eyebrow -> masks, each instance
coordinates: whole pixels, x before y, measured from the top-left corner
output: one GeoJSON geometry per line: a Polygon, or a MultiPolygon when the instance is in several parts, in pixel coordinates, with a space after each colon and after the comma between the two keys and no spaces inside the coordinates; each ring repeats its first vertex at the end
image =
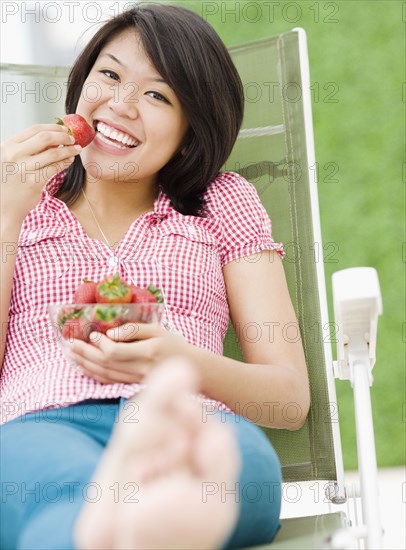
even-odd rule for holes
{"type": "MultiPolygon", "coordinates": [[[[105,53],[100,56],[101,57],[107,57],[111,58],[114,61],[121,66],[125,68],[129,68],[118,59],[113,55],[109,53],[105,53]]],[[[146,80],[153,82],[160,82],[166,84],[168,83],[161,77],[153,77],[151,78],[147,78],[146,80]]]]}

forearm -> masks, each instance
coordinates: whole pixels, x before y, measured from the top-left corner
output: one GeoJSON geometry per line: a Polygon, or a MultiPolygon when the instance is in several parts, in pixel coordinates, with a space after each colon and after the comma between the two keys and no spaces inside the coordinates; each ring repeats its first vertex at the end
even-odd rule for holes
{"type": "Polygon", "coordinates": [[[2,366],[6,343],[7,328],[9,313],[9,309],[14,271],[16,259],[18,238],[21,228],[22,221],[11,219],[2,210],[1,229],[1,263],[0,261],[1,299],[0,310],[2,331],[1,336],[0,361],[0,373],[2,366]]]}
{"type": "Polygon", "coordinates": [[[308,383],[295,368],[287,365],[248,364],[226,357],[217,355],[198,347],[188,345],[187,354],[191,361],[198,367],[201,383],[201,392],[209,398],[222,402],[235,412],[244,416],[259,425],[276,428],[295,430],[302,426],[307,416],[310,401],[308,383]]]}

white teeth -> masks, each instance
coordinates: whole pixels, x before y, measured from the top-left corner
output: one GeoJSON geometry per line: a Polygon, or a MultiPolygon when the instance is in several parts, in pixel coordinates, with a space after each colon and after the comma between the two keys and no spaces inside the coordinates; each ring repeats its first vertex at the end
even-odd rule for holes
{"type": "MultiPolygon", "coordinates": [[[[103,135],[104,137],[113,139],[119,141],[125,145],[125,147],[121,147],[116,144],[115,145],[120,148],[126,148],[135,146],[140,143],[127,134],[117,130],[102,122],[97,122],[97,128],[99,135],[103,135]]],[[[113,144],[109,139],[108,144],[113,144]]],[[[107,142],[108,141],[102,140],[103,141],[107,142]]]]}
{"type": "Polygon", "coordinates": [[[132,142],[131,137],[130,139],[127,135],[122,141],[125,145],[131,145],[131,140],[132,142]]]}
{"type": "Polygon", "coordinates": [[[119,149],[129,149],[129,146],[121,145],[105,137],[102,133],[98,131],[96,135],[102,141],[107,144],[115,147],[119,149]]]}

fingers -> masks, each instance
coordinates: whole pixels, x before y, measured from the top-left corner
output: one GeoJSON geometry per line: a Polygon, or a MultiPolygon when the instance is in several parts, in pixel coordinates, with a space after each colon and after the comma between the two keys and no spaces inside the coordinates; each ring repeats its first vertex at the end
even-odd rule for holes
{"type": "Polygon", "coordinates": [[[144,340],[150,338],[167,335],[167,331],[158,324],[154,323],[127,323],[118,327],[108,330],[106,334],[111,339],[118,342],[128,342],[136,340],[144,340]]]}
{"type": "Polygon", "coordinates": [[[99,375],[104,374],[110,381],[123,382],[131,383],[140,381],[148,370],[145,351],[141,350],[137,344],[132,345],[128,343],[120,344],[112,341],[104,335],[100,333],[92,333],[90,336],[92,344],[87,343],[80,340],[74,340],[70,350],[70,357],[78,364],[87,368],[92,374],[99,375]]]}
{"type": "Polygon", "coordinates": [[[105,384],[122,383],[139,383],[145,374],[145,368],[134,368],[133,364],[131,369],[128,363],[115,363],[106,359],[105,354],[95,347],[81,341],[74,340],[69,353],[69,357],[76,363],[78,372],[105,384]]]}
{"type": "Polygon", "coordinates": [[[105,358],[104,353],[95,347],[83,341],[74,339],[72,344],[70,347],[69,355],[75,360],[88,360],[95,363],[103,364],[105,358]]]}
{"type": "Polygon", "coordinates": [[[143,376],[138,373],[117,371],[108,366],[103,366],[82,357],[80,358],[75,358],[77,365],[77,370],[82,374],[105,384],[125,383],[128,384],[140,382],[143,376]]]}
{"type": "Polygon", "coordinates": [[[56,124],[40,124],[31,127],[2,143],[2,149],[4,150],[3,161],[16,162],[21,160],[25,160],[32,155],[36,155],[48,149],[62,148],[64,146],[72,146],[75,140],[72,135],[68,135],[66,127],[62,127],[56,124]]]}
{"type": "Polygon", "coordinates": [[[41,133],[28,139],[21,143],[7,144],[4,148],[5,155],[3,161],[20,163],[25,165],[31,169],[36,165],[37,169],[48,165],[54,162],[59,162],[74,156],[80,152],[81,148],[74,145],[74,138],[64,132],[58,131],[54,132],[50,131],[41,133]]]}
{"type": "Polygon", "coordinates": [[[56,129],[43,130],[36,134],[28,137],[28,138],[19,144],[24,146],[24,153],[30,156],[53,148],[57,148],[61,146],[72,146],[76,139],[63,130],[58,130],[59,126],[55,125],[56,129]]]}
{"type": "Polygon", "coordinates": [[[2,162],[8,166],[8,174],[12,177],[20,177],[26,181],[28,175],[31,181],[34,177],[36,182],[41,183],[48,180],[54,175],[70,166],[75,156],[81,152],[80,146],[75,146],[73,137],[68,135],[66,130],[56,124],[36,125],[24,131],[13,138],[2,144],[2,162]]]}
{"type": "Polygon", "coordinates": [[[96,333],[91,333],[89,337],[93,345],[92,347],[99,350],[97,350],[106,360],[117,361],[131,361],[135,362],[140,359],[145,358],[145,354],[138,344],[124,343],[115,342],[105,335],[101,333],[95,332],[96,333]]]}
{"type": "Polygon", "coordinates": [[[67,127],[53,123],[49,124],[37,124],[25,129],[21,132],[12,137],[7,141],[10,143],[21,143],[37,135],[41,132],[51,131],[56,132],[67,135],[68,130],[67,127]]]}
{"type": "Polygon", "coordinates": [[[55,173],[60,171],[62,165],[71,159],[74,160],[74,157],[80,153],[81,147],[77,145],[71,145],[69,146],[65,146],[58,148],[53,147],[33,156],[28,157],[21,162],[21,164],[27,171],[38,170],[47,168],[50,170],[55,169],[55,173]]]}

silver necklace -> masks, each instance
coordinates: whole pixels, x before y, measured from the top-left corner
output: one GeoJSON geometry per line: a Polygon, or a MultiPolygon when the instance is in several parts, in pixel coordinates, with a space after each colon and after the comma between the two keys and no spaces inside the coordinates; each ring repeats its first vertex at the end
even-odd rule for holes
{"type": "Polygon", "coordinates": [[[112,247],[105,234],[98,221],[92,206],[82,186],[81,190],[86,201],[89,207],[95,222],[99,230],[105,241],[110,249],[112,249],[112,247]]]}

